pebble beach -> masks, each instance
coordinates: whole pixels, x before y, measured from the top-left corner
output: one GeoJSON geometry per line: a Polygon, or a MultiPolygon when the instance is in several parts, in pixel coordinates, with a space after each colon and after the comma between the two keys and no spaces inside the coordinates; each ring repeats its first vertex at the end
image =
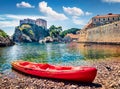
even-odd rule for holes
{"type": "Polygon", "coordinates": [[[78,82],[68,81],[53,79],[42,78],[28,75],[18,72],[19,71],[11,70],[13,71],[5,75],[1,73],[0,74],[0,89],[120,89],[120,58],[113,58],[104,60],[96,61],[98,60],[90,61],[90,64],[87,66],[92,66],[97,68],[98,72],[97,70],[97,75],[95,79],[92,83],[84,83],[78,82]]]}

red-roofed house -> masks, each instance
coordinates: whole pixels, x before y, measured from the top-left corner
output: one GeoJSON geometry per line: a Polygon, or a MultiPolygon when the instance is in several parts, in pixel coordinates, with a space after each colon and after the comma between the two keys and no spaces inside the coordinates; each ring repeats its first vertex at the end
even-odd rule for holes
{"type": "Polygon", "coordinates": [[[65,37],[70,39],[67,40],[72,41],[77,41],[79,37],[79,35],[77,34],[67,34],[65,37]]]}
{"type": "Polygon", "coordinates": [[[98,15],[92,18],[84,28],[85,29],[86,29],[99,26],[111,23],[116,21],[120,21],[120,14],[114,14],[110,13],[106,15],[98,15]]]}

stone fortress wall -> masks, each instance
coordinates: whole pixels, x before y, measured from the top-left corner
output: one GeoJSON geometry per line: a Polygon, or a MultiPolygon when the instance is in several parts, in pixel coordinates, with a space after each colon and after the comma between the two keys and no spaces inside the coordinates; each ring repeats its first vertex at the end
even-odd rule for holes
{"type": "Polygon", "coordinates": [[[104,25],[92,28],[86,29],[82,29],[80,32],[78,42],[93,43],[103,43],[116,44],[120,44],[120,21],[118,21],[104,25]]]}

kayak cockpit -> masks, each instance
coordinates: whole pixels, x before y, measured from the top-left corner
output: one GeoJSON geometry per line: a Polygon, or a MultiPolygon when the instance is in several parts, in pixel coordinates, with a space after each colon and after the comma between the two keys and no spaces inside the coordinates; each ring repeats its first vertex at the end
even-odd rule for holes
{"type": "Polygon", "coordinates": [[[57,70],[61,71],[59,70],[64,71],[68,71],[71,70],[69,71],[74,70],[80,70],[80,67],[76,67],[64,66],[56,66],[45,63],[41,64],[42,63],[36,63],[24,62],[20,62],[19,65],[23,67],[31,69],[35,69],[40,70],[38,69],[47,70],[57,70]]]}

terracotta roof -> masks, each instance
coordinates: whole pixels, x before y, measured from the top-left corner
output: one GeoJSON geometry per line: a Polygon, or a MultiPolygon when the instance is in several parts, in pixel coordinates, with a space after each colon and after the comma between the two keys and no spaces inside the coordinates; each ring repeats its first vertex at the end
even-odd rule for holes
{"type": "Polygon", "coordinates": [[[92,23],[92,20],[91,20],[84,26],[83,30],[84,29],[91,27],[92,23]]]}
{"type": "Polygon", "coordinates": [[[111,17],[115,17],[120,16],[120,14],[110,14],[106,15],[98,15],[92,18],[104,18],[111,17]]]}
{"type": "Polygon", "coordinates": [[[78,35],[72,34],[67,34],[66,37],[74,38],[78,38],[78,35]]]}

